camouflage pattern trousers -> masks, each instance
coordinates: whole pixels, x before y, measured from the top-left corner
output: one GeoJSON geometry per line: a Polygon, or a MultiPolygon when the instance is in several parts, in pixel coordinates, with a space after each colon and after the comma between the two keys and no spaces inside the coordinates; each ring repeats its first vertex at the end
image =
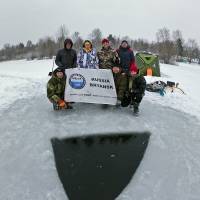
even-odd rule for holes
{"type": "Polygon", "coordinates": [[[115,83],[116,90],[117,94],[117,99],[121,101],[122,101],[123,98],[126,91],[127,91],[128,87],[129,76],[127,74],[121,73],[115,73],[117,74],[113,74],[114,79],[115,83]]]}

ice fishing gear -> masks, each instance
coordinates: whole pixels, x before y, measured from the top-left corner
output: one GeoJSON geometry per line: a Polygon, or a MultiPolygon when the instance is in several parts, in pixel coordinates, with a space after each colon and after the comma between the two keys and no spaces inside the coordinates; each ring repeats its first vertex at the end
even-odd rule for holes
{"type": "Polygon", "coordinates": [[[176,86],[175,85],[175,82],[167,81],[167,86],[172,87],[176,86]]]}
{"type": "Polygon", "coordinates": [[[166,93],[168,91],[172,93],[173,93],[178,90],[183,94],[185,94],[185,92],[180,88],[179,87],[179,83],[176,83],[171,81],[167,81],[167,83],[166,83],[163,81],[155,81],[155,82],[147,84],[146,90],[150,92],[157,92],[162,96],[164,96],[166,93]]]}
{"type": "Polygon", "coordinates": [[[146,86],[146,90],[150,92],[159,92],[159,94],[161,90],[165,90],[164,89],[167,85],[165,82],[161,81],[155,81],[155,82],[147,84],[146,86]]]}
{"type": "Polygon", "coordinates": [[[173,93],[178,90],[183,94],[185,94],[185,92],[180,88],[179,87],[179,83],[171,82],[172,81],[167,81],[167,85],[165,89],[166,90],[170,90],[171,92],[172,93],[173,93]]]}

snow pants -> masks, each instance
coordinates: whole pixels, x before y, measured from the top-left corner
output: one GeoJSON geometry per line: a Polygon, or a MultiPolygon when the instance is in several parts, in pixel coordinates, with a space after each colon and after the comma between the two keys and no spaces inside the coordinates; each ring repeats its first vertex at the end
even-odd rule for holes
{"type": "Polygon", "coordinates": [[[123,98],[126,91],[127,91],[128,87],[128,82],[129,78],[127,74],[116,73],[118,74],[114,74],[114,78],[115,84],[117,95],[118,100],[122,101],[123,98]]]}

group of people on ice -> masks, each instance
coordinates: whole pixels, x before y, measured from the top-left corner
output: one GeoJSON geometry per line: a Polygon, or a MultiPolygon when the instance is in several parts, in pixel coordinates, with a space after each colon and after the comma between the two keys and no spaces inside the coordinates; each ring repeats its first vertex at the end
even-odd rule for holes
{"type": "Polygon", "coordinates": [[[66,39],[64,42],[64,48],[59,50],[56,56],[55,64],[59,67],[53,71],[52,78],[48,81],[47,88],[47,96],[53,104],[55,111],[63,108],[68,109],[72,109],[71,103],[64,100],[64,93],[66,85],[65,69],[74,68],[103,69],[113,70],[112,71],[116,89],[117,97],[117,105],[120,106],[125,107],[129,105],[133,107],[135,113],[139,113],[139,106],[144,94],[146,86],[146,81],[142,74],[140,74],[135,62],[134,54],[126,40],[122,41],[119,49],[115,50],[111,47],[109,40],[105,38],[102,41],[102,49],[98,52],[94,49],[92,44],[90,40],[85,40],[81,49],[78,55],[73,48],[73,43],[71,39],[66,39]]]}

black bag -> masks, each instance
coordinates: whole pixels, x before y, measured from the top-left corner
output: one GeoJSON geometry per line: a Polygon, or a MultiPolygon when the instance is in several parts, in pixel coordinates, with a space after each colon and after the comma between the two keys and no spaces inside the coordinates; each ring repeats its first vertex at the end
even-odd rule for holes
{"type": "Polygon", "coordinates": [[[167,86],[172,87],[176,86],[175,85],[175,82],[167,81],[167,86]]]}

